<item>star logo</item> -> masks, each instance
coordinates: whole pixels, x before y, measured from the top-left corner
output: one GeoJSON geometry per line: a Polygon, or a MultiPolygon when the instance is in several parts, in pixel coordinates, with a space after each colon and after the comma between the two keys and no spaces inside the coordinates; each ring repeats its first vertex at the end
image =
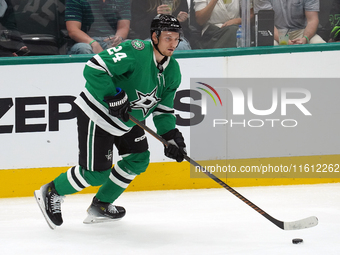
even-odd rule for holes
{"type": "Polygon", "coordinates": [[[141,92],[136,90],[136,93],[138,97],[139,98],[131,102],[131,107],[135,109],[141,109],[143,112],[145,118],[146,114],[147,116],[149,112],[161,99],[156,97],[157,91],[157,87],[150,93],[145,94],[141,92]]]}
{"type": "Polygon", "coordinates": [[[112,150],[108,150],[108,154],[104,156],[106,157],[108,161],[112,161],[113,157],[113,151],[112,150]]]}

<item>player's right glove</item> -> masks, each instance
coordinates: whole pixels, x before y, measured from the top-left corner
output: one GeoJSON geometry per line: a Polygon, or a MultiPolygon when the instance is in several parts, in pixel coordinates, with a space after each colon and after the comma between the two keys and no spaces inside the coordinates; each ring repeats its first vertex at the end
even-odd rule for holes
{"type": "Polygon", "coordinates": [[[120,88],[116,88],[117,94],[113,96],[106,96],[104,97],[104,101],[108,104],[109,108],[109,114],[115,117],[120,118],[125,122],[129,121],[129,116],[128,112],[131,112],[130,101],[129,103],[128,97],[124,90],[120,88]]]}
{"type": "Polygon", "coordinates": [[[184,141],[184,139],[181,132],[176,128],[177,129],[173,129],[166,133],[162,135],[161,135],[164,139],[168,141],[169,145],[164,147],[164,154],[168,157],[174,159],[178,162],[182,162],[184,159],[184,155],[186,155],[187,154],[186,149],[186,145],[184,141]]]}

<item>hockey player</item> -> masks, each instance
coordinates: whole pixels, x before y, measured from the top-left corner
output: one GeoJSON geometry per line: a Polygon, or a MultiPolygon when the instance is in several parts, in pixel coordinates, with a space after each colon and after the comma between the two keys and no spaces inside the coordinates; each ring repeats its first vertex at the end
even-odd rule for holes
{"type": "Polygon", "coordinates": [[[156,16],[151,24],[151,33],[152,43],[140,40],[126,41],[115,47],[106,50],[94,56],[87,62],[83,73],[86,80],[85,89],[76,99],[79,152],[79,165],[73,167],[49,183],[34,192],[36,199],[47,222],[52,229],[62,224],[61,204],[65,195],[76,193],[89,186],[101,186],[88,209],[88,215],[83,223],[91,223],[119,219],[125,215],[125,208],[112,204],[124,191],[135,177],[145,171],[149,163],[148,143],[143,130],[129,119],[129,114],[142,121],[152,113],[157,133],[172,144],[164,149],[165,155],[179,162],[183,161],[186,148],[182,134],[175,127],[176,120],[173,107],[175,93],[181,82],[181,74],[177,61],[171,57],[181,39],[182,30],[179,22],[174,16],[160,14],[156,16]],[[113,168],[112,150],[114,144],[122,158],[113,168]]]}

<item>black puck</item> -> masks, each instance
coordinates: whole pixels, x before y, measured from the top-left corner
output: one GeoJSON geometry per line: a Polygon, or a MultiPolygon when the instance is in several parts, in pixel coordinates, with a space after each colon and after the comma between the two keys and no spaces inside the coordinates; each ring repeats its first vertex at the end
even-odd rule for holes
{"type": "Polygon", "coordinates": [[[299,238],[296,238],[292,239],[292,241],[293,244],[298,244],[303,242],[303,239],[299,238]]]}

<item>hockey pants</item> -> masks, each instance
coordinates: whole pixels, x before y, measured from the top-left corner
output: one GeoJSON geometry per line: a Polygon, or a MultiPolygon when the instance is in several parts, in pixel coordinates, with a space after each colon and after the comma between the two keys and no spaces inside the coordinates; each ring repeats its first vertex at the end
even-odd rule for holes
{"type": "Polygon", "coordinates": [[[135,177],[145,171],[148,167],[150,154],[148,150],[148,144],[143,130],[139,126],[134,126],[129,132],[122,136],[117,137],[110,134],[96,125],[78,108],[77,116],[78,124],[79,160],[79,165],[72,167],[57,177],[54,181],[57,193],[61,196],[78,192],[89,186],[101,186],[97,192],[96,196],[100,201],[112,203],[121,195],[135,177]],[[123,158],[112,168],[113,159],[113,144],[118,149],[119,155],[123,158]]]}

